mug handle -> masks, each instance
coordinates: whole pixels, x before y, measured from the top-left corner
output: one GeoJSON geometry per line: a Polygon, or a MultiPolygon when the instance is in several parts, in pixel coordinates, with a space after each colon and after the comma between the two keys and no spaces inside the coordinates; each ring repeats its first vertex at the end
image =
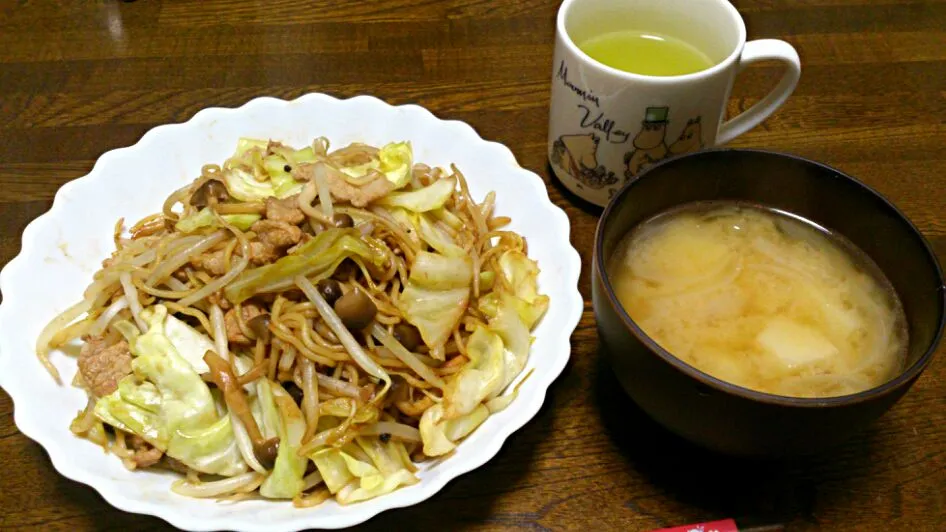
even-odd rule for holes
{"type": "Polygon", "coordinates": [[[789,43],[774,39],[762,39],[747,42],[740,57],[738,72],[742,71],[745,67],[757,62],[769,60],[778,60],[785,64],[786,69],[777,86],[761,100],[745,111],[721,124],[717,138],[717,144],[725,144],[756,126],[766,119],[785,102],[794,90],[799,80],[801,72],[800,60],[797,52],[789,43]]]}

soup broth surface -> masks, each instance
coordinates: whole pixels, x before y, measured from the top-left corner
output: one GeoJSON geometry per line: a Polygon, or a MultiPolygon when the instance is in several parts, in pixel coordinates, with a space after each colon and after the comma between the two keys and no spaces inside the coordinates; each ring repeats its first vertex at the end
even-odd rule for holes
{"type": "Polygon", "coordinates": [[[792,397],[827,397],[851,394],[875,387],[895,377],[903,367],[908,339],[904,311],[888,280],[865,254],[847,241],[790,214],[746,204],[703,202],[685,205],[638,225],[623,239],[608,264],[609,277],[623,307],[647,335],[672,354],[700,370],[722,380],[757,391],[792,397]]]}

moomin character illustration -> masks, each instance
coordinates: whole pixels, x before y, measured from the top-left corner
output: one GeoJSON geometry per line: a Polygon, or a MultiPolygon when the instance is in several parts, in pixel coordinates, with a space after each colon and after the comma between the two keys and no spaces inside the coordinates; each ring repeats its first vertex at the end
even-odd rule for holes
{"type": "Polygon", "coordinates": [[[669,107],[649,107],[645,113],[645,117],[640,131],[633,140],[634,149],[626,154],[624,160],[626,166],[625,173],[625,178],[629,180],[638,174],[645,168],[668,157],[698,150],[703,147],[701,120],[700,116],[689,120],[677,139],[668,146],[666,141],[669,107]]]}
{"type": "Polygon", "coordinates": [[[625,176],[628,180],[636,175],[646,166],[658,162],[666,157],[668,153],[668,149],[665,139],[668,122],[667,118],[669,107],[651,107],[646,110],[641,130],[632,141],[635,150],[628,152],[625,156],[625,163],[626,167],[625,176]]]}
{"type": "Polygon", "coordinates": [[[701,116],[694,119],[687,120],[687,124],[676,141],[669,146],[670,155],[678,155],[699,150],[703,147],[701,123],[701,116]]]}
{"type": "Polygon", "coordinates": [[[598,163],[597,156],[597,151],[600,140],[598,136],[591,133],[585,134],[563,135],[553,143],[551,161],[556,165],[563,169],[579,182],[578,187],[583,185],[593,189],[599,189],[617,182],[618,178],[610,171],[598,163]]]}

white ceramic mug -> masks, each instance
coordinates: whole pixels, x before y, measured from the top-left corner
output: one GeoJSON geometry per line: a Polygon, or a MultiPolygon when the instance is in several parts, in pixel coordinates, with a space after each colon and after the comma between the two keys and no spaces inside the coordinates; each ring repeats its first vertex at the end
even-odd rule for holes
{"type": "Polygon", "coordinates": [[[726,0],[564,0],[558,13],[552,81],[548,146],[549,161],[557,177],[575,194],[598,205],[605,205],[613,193],[647,166],[675,155],[726,143],[762,122],[789,98],[800,77],[800,60],[794,48],[784,41],[767,39],[746,42],[746,27],[737,10],[726,0]],[[647,33],[681,36],[711,59],[713,66],[692,74],[662,77],[633,74],[598,63],[576,45],[591,37],[621,30],[635,30],[647,33]],[[724,122],[726,107],[736,75],[747,65],[764,60],[778,60],[787,67],[778,85],[763,99],[744,112],[724,122]],[[634,26],[639,19],[646,20],[647,27],[634,26]]]}

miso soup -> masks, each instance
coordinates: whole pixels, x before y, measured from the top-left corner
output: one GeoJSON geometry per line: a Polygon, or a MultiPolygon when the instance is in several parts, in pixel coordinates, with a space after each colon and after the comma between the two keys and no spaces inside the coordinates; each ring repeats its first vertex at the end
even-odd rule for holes
{"type": "Polygon", "coordinates": [[[609,277],[624,308],[645,333],[667,351],[698,369],[724,381],[761,392],[794,397],[827,397],[845,395],[873,388],[895,377],[904,365],[907,345],[907,329],[903,308],[886,277],[868,257],[849,242],[793,215],[747,204],[724,202],[705,202],[686,205],[641,223],[623,238],[608,265],[609,277]]]}

